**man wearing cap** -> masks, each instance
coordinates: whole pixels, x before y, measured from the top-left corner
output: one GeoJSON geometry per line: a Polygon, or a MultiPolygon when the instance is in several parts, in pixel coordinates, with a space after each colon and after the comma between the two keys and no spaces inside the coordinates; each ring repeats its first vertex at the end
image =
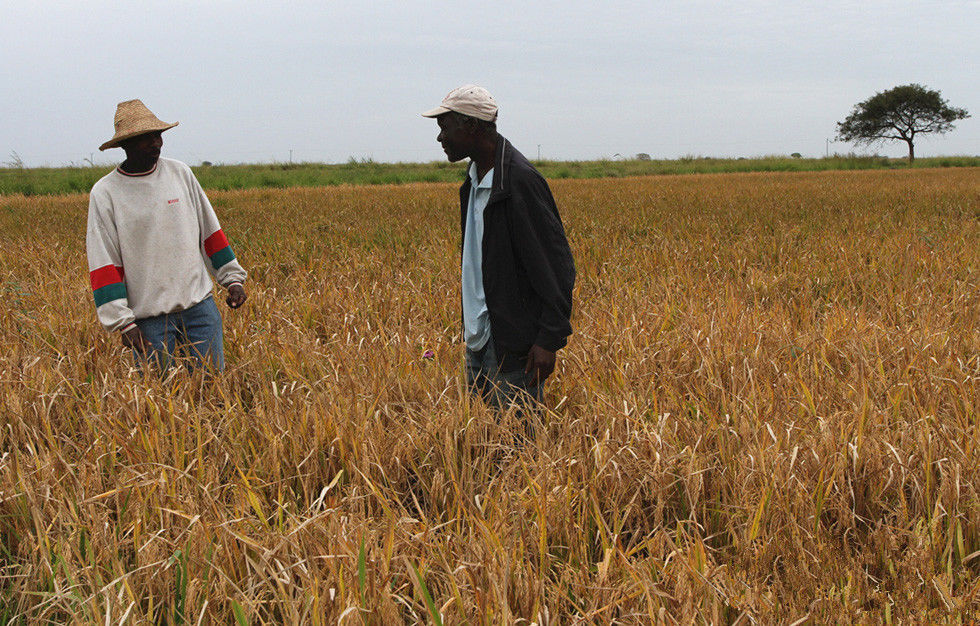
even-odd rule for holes
{"type": "Polygon", "coordinates": [[[247,274],[236,259],[210,203],[190,168],[182,162],[160,157],[163,132],[179,124],[161,122],[139,99],[119,103],[115,116],[115,135],[99,149],[122,147],[127,155],[123,163],[96,183],[91,190],[86,241],[90,278],[99,320],[109,332],[121,332],[122,344],[133,349],[139,362],[148,358],[165,368],[173,355],[186,352],[193,362],[220,371],[224,366],[221,316],[212,296],[212,276],[229,291],[226,301],[231,308],[239,308],[247,298],[243,285],[247,274]]]}
{"type": "Polygon", "coordinates": [[[573,259],[555,202],[545,179],[496,129],[498,106],[487,90],[472,84],[452,90],[439,106],[421,115],[436,119],[440,129],[438,139],[451,163],[469,157],[468,177],[460,189],[462,244],[461,276],[463,329],[468,387],[497,409],[520,399],[542,400],[542,385],[555,368],[557,351],[566,345],[571,329],[570,320],[575,272],[573,259]]]}

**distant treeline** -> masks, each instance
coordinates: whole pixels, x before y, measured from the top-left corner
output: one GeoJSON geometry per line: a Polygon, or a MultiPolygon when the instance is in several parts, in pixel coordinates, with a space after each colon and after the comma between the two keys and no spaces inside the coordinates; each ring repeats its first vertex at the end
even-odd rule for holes
{"type": "MultiPolygon", "coordinates": [[[[460,182],[465,171],[461,165],[445,162],[417,163],[381,163],[368,160],[352,160],[344,164],[294,163],[217,165],[203,164],[192,168],[205,189],[217,190],[355,185],[401,184],[420,182],[460,182]]],[[[900,169],[909,167],[907,160],[875,156],[836,155],[817,159],[776,156],[732,159],[693,157],[664,160],[535,161],[535,166],[548,178],[599,178],[677,174],[878,169],[900,169]]],[[[0,194],[46,195],[88,192],[96,181],[110,171],[110,167],[30,168],[0,168],[0,194]]],[[[953,156],[916,159],[913,168],[963,167],[980,167],[980,157],[953,156]]]]}

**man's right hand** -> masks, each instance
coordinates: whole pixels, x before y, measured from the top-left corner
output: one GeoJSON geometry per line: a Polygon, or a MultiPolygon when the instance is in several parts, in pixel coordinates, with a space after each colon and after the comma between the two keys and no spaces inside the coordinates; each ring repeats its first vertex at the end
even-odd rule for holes
{"type": "Polygon", "coordinates": [[[141,353],[149,352],[153,346],[137,326],[122,334],[122,342],[125,347],[131,348],[141,353]]]}
{"type": "Polygon", "coordinates": [[[556,365],[556,353],[537,345],[533,345],[528,353],[525,371],[526,374],[530,374],[533,384],[538,385],[542,384],[551,374],[554,370],[556,365]]]}

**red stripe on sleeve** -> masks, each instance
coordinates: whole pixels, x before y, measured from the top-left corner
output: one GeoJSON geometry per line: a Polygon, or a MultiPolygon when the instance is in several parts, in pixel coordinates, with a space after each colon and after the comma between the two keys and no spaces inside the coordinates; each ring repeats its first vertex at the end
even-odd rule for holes
{"type": "Polygon", "coordinates": [[[204,243],[205,253],[209,256],[229,246],[229,243],[221,228],[207,238],[204,243]]]}
{"type": "Polygon", "coordinates": [[[90,272],[90,280],[93,291],[105,286],[123,282],[124,278],[124,268],[121,266],[115,266],[110,264],[99,268],[90,272]]]}

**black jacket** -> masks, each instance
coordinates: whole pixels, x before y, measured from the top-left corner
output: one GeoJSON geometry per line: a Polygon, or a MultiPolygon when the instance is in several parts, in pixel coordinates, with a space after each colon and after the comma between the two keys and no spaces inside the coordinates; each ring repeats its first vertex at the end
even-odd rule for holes
{"type": "MultiPolygon", "coordinates": [[[[491,194],[483,216],[482,273],[494,347],[504,371],[523,366],[523,361],[532,345],[536,344],[551,351],[556,351],[565,346],[572,331],[570,321],[575,270],[573,258],[555,202],[545,179],[504,137],[498,135],[491,194]]],[[[465,239],[466,214],[471,184],[468,176],[460,190],[461,230],[465,239]]]]}

